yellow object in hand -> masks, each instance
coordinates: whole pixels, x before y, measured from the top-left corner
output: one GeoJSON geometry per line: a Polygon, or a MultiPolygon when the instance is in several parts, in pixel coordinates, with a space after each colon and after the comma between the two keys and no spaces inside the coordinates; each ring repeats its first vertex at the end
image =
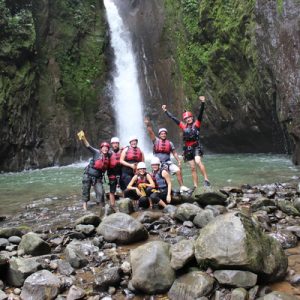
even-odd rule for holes
{"type": "Polygon", "coordinates": [[[83,139],[85,135],[83,131],[81,129],[81,131],[77,133],[78,139],[81,140],[83,139]]]}

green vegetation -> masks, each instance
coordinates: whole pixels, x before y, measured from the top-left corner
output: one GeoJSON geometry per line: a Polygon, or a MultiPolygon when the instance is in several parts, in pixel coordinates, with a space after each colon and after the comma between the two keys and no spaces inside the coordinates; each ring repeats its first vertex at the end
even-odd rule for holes
{"type": "Polygon", "coordinates": [[[53,47],[53,41],[49,41],[52,47],[48,51],[49,44],[45,45],[44,51],[48,52],[48,56],[54,58],[59,67],[59,74],[55,74],[60,80],[57,92],[56,101],[63,103],[67,108],[67,110],[72,112],[79,117],[84,113],[95,108],[97,104],[97,96],[103,87],[102,80],[105,73],[105,59],[103,54],[105,45],[105,24],[100,7],[95,7],[95,1],[75,1],[70,0],[66,1],[57,1],[53,8],[52,25],[55,31],[55,38],[58,38],[61,42],[53,47]]]}
{"type": "Polygon", "coordinates": [[[217,0],[213,2],[206,0],[179,0],[175,1],[167,0],[165,5],[168,16],[166,27],[166,34],[173,36],[176,53],[185,86],[185,92],[190,99],[197,99],[197,95],[210,93],[216,102],[222,102],[222,106],[233,106],[234,102],[255,97],[260,89],[260,82],[255,62],[256,58],[255,46],[253,40],[253,32],[254,28],[253,13],[255,0],[245,1],[232,0],[228,1],[217,0]]]}
{"type": "Polygon", "coordinates": [[[277,2],[277,10],[280,15],[282,15],[283,11],[283,1],[285,0],[276,0],[277,2]]]}
{"type": "MultiPolygon", "coordinates": [[[[1,71],[0,78],[0,119],[3,119],[6,112],[11,110],[15,112],[17,111],[18,99],[18,94],[20,90],[24,90],[24,96],[21,100],[25,103],[30,100],[31,91],[34,87],[34,65],[29,64],[28,61],[31,60],[34,49],[36,35],[31,11],[27,9],[29,6],[28,1],[24,1],[24,7],[20,8],[17,4],[18,0],[13,5],[11,2],[12,7],[7,7],[5,0],[0,0],[0,67],[1,71]]],[[[17,117],[21,118],[21,116],[17,114],[8,116],[4,122],[12,126],[17,117]]]]}

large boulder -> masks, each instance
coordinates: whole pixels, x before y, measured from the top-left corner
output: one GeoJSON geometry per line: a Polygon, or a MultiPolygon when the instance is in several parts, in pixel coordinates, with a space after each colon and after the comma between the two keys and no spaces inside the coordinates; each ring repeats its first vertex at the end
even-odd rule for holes
{"type": "Polygon", "coordinates": [[[37,262],[36,258],[14,258],[14,257],[10,259],[9,263],[9,267],[7,273],[7,282],[11,285],[17,287],[21,287],[23,284],[26,278],[33,273],[37,272],[41,265],[39,262],[37,262]]]}
{"type": "Polygon", "coordinates": [[[59,291],[61,283],[57,276],[53,275],[52,273],[47,270],[41,270],[31,275],[25,280],[21,295],[21,299],[39,300],[43,299],[48,300],[55,299],[59,291]]]}
{"type": "Polygon", "coordinates": [[[171,256],[171,267],[176,270],[180,269],[183,267],[194,258],[194,241],[190,240],[183,240],[171,246],[170,252],[171,256]]]}
{"type": "Polygon", "coordinates": [[[250,271],[258,274],[261,279],[268,281],[274,281],[280,279],[286,274],[287,268],[287,259],[279,242],[263,233],[259,227],[249,217],[237,212],[232,212],[217,217],[201,230],[200,234],[195,244],[195,257],[200,265],[208,265],[215,269],[232,269],[237,268],[240,270],[250,271]]]}
{"type": "Polygon", "coordinates": [[[23,236],[21,241],[18,247],[18,250],[23,250],[25,254],[27,254],[35,256],[47,254],[51,252],[51,250],[50,245],[40,238],[36,233],[30,232],[23,236]]]}
{"type": "Polygon", "coordinates": [[[197,299],[201,297],[209,295],[213,289],[215,280],[205,272],[197,271],[193,271],[182,276],[175,280],[171,288],[168,293],[169,300],[185,299],[183,300],[192,300],[197,299]]]}
{"type": "Polygon", "coordinates": [[[163,293],[169,290],[175,279],[175,272],[170,265],[169,244],[159,241],[153,241],[155,242],[150,242],[138,247],[130,252],[130,257],[132,268],[132,284],[134,288],[147,294],[152,294],[163,293]]]}
{"type": "Polygon", "coordinates": [[[201,205],[201,206],[212,205],[226,205],[226,201],[228,197],[226,194],[216,191],[212,191],[214,192],[206,192],[195,196],[197,203],[201,205]]]}
{"type": "Polygon", "coordinates": [[[115,213],[104,218],[100,224],[97,229],[97,233],[103,235],[104,239],[109,242],[114,242],[122,244],[126,244],[140,241],[144,240],[148,238],[148,233],[145,227],[139,222],[132,217],[126,214],[122,213],[115,213]]]}
{"type": "Polygon", "coordinates": [[[192,221],[196,214],[203,210],[199,206],[189,203],[185,203],[180,205],[179,205],[175,213],[175,218],[182,222],[187,221],[192,221]]]}

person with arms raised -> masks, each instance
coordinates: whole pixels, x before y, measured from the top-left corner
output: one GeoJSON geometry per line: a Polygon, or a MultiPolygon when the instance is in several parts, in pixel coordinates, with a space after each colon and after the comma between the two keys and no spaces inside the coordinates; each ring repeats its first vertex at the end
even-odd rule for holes
{"type": "Polygon", "coordinates": [[[200,130],[203,114],[205,103],[205,97],[200,95],[199,99],[201,102],[199,113],[195,120],[192,113],[186,110],[183,114],[183,121],[181,121],[171,114],[167,109],[166,105],[163,105],[162,108],[166,115],[170,118],[180,127],[183,132],[183,140],[184,144],[183,148],[184,154],[184,160],[189,162],[191,170],[194,186],[195,190],[198,186],[198,178],[197,171],[196,167],[198,166],[204,178],[204,187],[210,187],[210,182],[207,175],[206,169],[202,161],[203,152],[201,143],[200,142],[200,130]]]}
{"type": "Polygon", "coordinates": [[[103,185],[103,179],[104,175],[108,168],[109,164],[109,151],[110,145],[106,142],[101,142],[99,149],[92,147],[87,140],[83,131],[81,131],[77,134],[79,139],[83,142],[86,148],[91,152],[93,156],[88,165],[85,169],[82,180],[82,193],[83,209],[87,211],[87,203],[90,199],[90,190],[93,185],[96,195],[96,200],[97,204],[101,205],[101,210],[104,205],[104,201],[105,193],[103,185]]]}
{"type": "Polygon", "coordinates": [[[181,170],[181,162],[179,157],[175,149],[174,145],[171,141],[167,139],[168,132],[166,128],[160,128],[158,131],[158,138],[155,134],[152,128],[150,120],[147,118],[145,118],[144,121],[146,125],[149,136],[153,143],[153,155],[159,158],[162,168],[168,170],[172,175],[176,174],[177,178],[180,188],[180,192],[186,192],[190,190],[183,185],[183,180],[181,170]],[[171,152],[178,164],[178,166],[174,164],[171,160],[171,152]]]}

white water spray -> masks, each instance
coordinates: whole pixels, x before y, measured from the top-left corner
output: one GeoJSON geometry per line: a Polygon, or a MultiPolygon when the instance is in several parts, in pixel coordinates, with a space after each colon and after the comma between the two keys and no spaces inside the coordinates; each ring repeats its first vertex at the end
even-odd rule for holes
{"type": "Polygon", "coordinates": [[[142,99],[138,82],[138,75],[136,63],[134,55],[130,33],[125,26],[120,16],[117,8],[113,0],[104,0],[104,4],[106,9],[107,19],[109,24],[111,40],[111,44],[115,55],[115,65],[116,69],[113,75],[113,101],[117,122],[117,129],[118,135],[121,141],[121,145],[128,145],[129,137],[134,135],[138,137],[139,141],[139,147],[146,151],[145,133],[143,120],[142,99]]]}

